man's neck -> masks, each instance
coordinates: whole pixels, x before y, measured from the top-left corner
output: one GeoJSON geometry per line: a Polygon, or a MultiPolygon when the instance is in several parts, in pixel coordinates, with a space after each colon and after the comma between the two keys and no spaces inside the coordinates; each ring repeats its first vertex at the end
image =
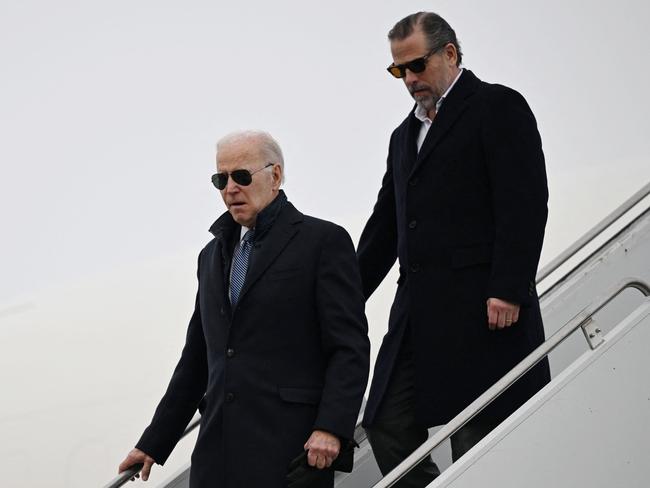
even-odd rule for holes
{"type": "Polygon", "coordinates": [[[445,90],[441,95],[441,96],[434,106],[428,110],[427,115],[431,121],[434,119],[441,106],[443,101],[448,95],[458,80],[463,69],[455,66],[451,69],[449,78],[447,82],[445,90]]]}

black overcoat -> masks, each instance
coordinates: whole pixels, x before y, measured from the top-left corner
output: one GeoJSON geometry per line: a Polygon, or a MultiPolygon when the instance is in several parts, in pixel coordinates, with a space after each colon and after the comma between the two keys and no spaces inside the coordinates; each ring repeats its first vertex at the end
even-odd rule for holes
{"type": "Polygon", "coordinates": [[[216,237],[200,252],[198,268],[199,285],[194,313],[189,324],[185,346],[168,388],[137,446],[161,464],[166,460],[205,394],[204,407],[199,434],[192,458],[190,487],[195,488],[283,487],[289,462],[303,451],[303,445],[314,429],[321,429],[351,440],[367,380],[369,348],[362,290],[353,244],[346,231],[335,224],[304,215],[286,201],[265,237],[255,244],[245,283],[236,308],[232,311],[227,295],[233,236],[239,236],[241,227],[225,212],[210,229],[216,237]]]}
{"type": "MultiPolygon", "coordinates": [[[[377,363],[364,419],[365,425],[371,425],[387,386],[400,343],[406,331],[413,345],[416,368],[416,417],[425,426],[445,424],[544,340],[543,328],[535,285],[535,276],[544,235],[548,197],[544,158],[535,119],[523,96],[509,88],[480,81],[473,73],[465,69],[441,106],[418,154],[416,142],[421,123],[412,112],[391,135],[386,171],[374,210],[364,229],[357,249],[365,295],[369,297],[398,258],[400,269],[399,284],[377,363]],[[488,330],[486,300],[490,296],[522,305],[518,324],[503,330],[488,330]]],[[[488,409],[483,415],[504,417],[549,381],[548,363],[545,359],[488,409]]]]}

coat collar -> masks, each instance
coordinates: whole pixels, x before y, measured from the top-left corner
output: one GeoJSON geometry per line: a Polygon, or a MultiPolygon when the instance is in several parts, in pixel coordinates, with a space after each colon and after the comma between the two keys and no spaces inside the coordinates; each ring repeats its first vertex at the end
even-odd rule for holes
{"type": "MultiPolygon", "coordinates": [[[[411,171],[412,174],[428,156],[440,141],[445,134],[469,105],[469,99],[477,90],[482,82],[469,70],[464,69],[460,77],[445,99],[430,128],[419,152],[417,156],[416,162],[411,171]]],[[[410,117],[413,121],[418,122],[412,111],[410,117]]]]}
{"type": "Polygon", "coordinates": [[[303,220],[304,216],[291,203],[287,201],[280,210],[273,224],[267,231],[265,238],[260,241],[256,240],[254,252],[254,257],[248,270],[245,282],[240,294],[240,301],[280,254],[290,241],[299,232],[299,225],[303,220]]]}
{"type": "MultiPolygon", "coordinates": [[[[256,240],[261,239],[268,231],[272,226],[278,215],[282,209],[288,202],[285,192],[281,189],[275,199],[265,208],[258,215],[256,221],[256,240]]],[[[234,220],[229,212],[225,212],[213,223],[209,230],[218,240],[229,242],[233,235],[234,231],[241,228],[234,220]]]]}
{"type": "MultiPolygon", "coordinates": [[[[240,293],[239,303],[254,284],[279,255],[293,237],[298,233],[299,225],[305,217],[288,201],[285,192],[281,191],[273,202],[260,213],[256,227],[260,226],[260,234],[256,233],[254,255],[249,267],[244,285],[240,293]]],[[[228,274],[232,257],[230,251],[235,232],[242,227],[235,222],[229,212],[224,212],[213,224],[210,228],[210,232],[215,236],[221,269],[221,273],[215,273],[224,277],[224,290],[228,289],[228,274]]]]}

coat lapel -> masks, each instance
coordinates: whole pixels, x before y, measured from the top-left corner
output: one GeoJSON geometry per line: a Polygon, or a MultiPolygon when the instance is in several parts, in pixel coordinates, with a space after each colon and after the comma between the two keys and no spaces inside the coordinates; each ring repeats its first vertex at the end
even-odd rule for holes
{"type": "Polygon", "coordinates": [[[232,259],[232,244],[235,230],[239,228],[229,212],[226,212],[211,226],[210,231],[215,237],[215,249],[210,266],[212,289],[219,303],[223,303],[226,307],[230,308],[230,301],[227,295],[229,280],[228,276],[232,259]]]}
{"type": "Polygon", "coordinates": [[[297,224],[303,220],[303,214],[298,211],[291,203],[287,202],[266,236],[260,243],[255,244],[254,257],[248,270],[245,282],[240,294],[239,302],[241,301],[248,291],[263,274],[279,255],[299,230],[297,224]]]}
{"type": "Polygon", "coordinates": [[[468,99],[472,96],[480,84],[480,80],[470,71],[465,69],[447,97],[444,101],[429,130],[421,148],[417,156],[416,162],[411,170],[411,174],[415,172],[422,163],[439,143],[443,137],[469,105],[468,99]]]}
{"type": "Polygon", "coordinates": [[[406,145],[403,152],[404,156],[401,161],[403,168],[407,174],[414,168],[417,157],[417,139],[422,123],[422,122],[417,119],[414,114],[414,108],[411,112],[406,121],[406,134],[407,136],[405,142],[406,145]]]}

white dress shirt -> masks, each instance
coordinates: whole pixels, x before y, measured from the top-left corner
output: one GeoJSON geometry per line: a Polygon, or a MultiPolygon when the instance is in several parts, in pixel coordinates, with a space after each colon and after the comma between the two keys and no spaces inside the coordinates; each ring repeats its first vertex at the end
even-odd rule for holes
{"type": "MultiPolygon", "coordinates": [[[[432,123],[432,119],[429,119],[427,110],[418,103],[414,113],[415,117],[422,122],[421,128],[417,140],[417,148],[419,152],[432,123]]],[[[436,103],[435,110],[437,114],[444,100],[448,95],[456,83],[463,71],[462,67],[458,74],[445,92],[436,103]]]]}

